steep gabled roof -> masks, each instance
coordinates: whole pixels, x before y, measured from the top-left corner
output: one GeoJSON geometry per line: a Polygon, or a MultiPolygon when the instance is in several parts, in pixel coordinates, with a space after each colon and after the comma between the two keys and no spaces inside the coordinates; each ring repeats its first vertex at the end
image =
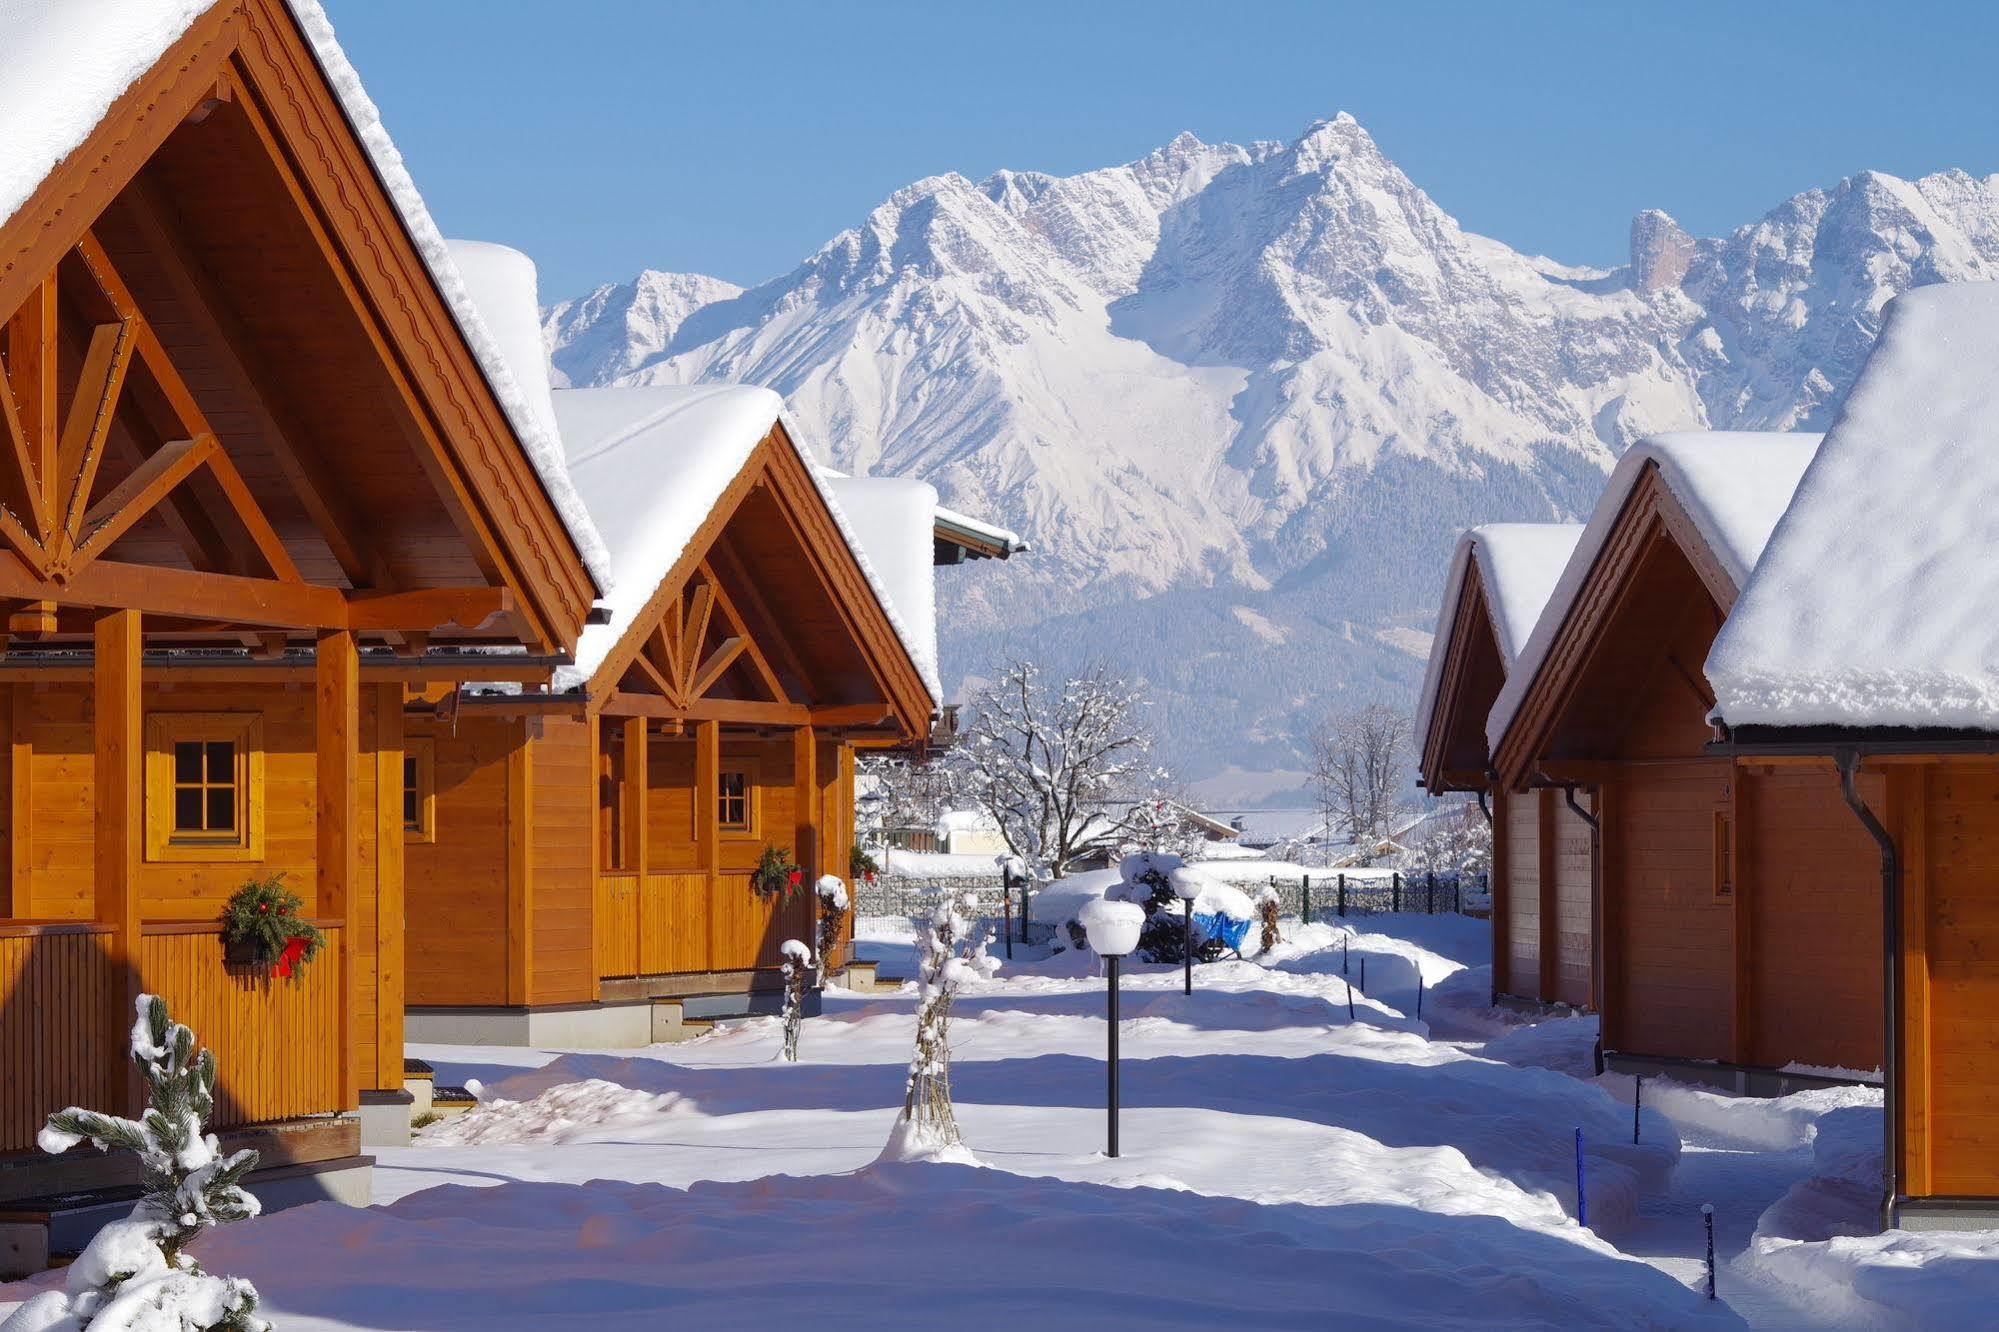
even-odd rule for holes
{"type": "Polygon", "coordinates": [[[1999,400],[1999,284],[1969,283],[1918,287],[1888,303],[1881,337],[1706,662],[1718,717],[1729,725],[1999,728],[1999,400]]]}
{"type": "Polygon", "coordinates": [[[850,561],[928,693],[931,709],[940,695],[930,592],[930,515],[937,498],[928,484],[906,481],[845,480],[846,498],[865,508],[866,523],[857,531],[828,482],[822,479],[782,418],[782,399],[765,389],[728,384],[556,390],[552,396],[573,477],[608,545],[613,579],[606,622],[585,628],[573,666],[557,674],[557,687],[608,687],[601,677],[637,635],[647,634],[646,610],[716,519],[761,448],[780,448],[791,456],[842,540],[841,556],[850,561]]]}
{"type": "Polygon", "coordinates": [[[1530,695],[1559,693],[1585,660],[1584,641],[1611,609],[1620,560],[1637,553],[1634,523],[1658,522],[1671,534],[1725,612],[1757,562],[1821,438],[1815,434],[1685,432],[1651,436],[1630,448],[1616,466],[1536,625],[1486,720],[1489,750],[1497,759],[1510,741],[1509,733],[1530,695]]]}
{"type": "Polygon", "coordinates": [[[1500,523],[1480,526],[1463,533],[1454,552],[1415,720],[1415,733],[1426,783],[1434,792],[1446,789],[1442,751],[1445,732],[1482,724],[1500,683],[1496,678],[1466,693],[1449,685],[1475,655],[1488,643],[1501,677],[1510,672],[1555,587],[1583,529],[1581,524],[1500,523]]]}
{"type": "MultiPolygon", "coordinates": [[[[184,50],[189,42],[214,46],[205,29],[238,21],[214,0],[63,0],[59,3],[0,4],[0,230],[61,176],[78,184],[100,168],[89,146],[101,123],[163,62],[178,56],[191,63],[216,59],[218,52],[184,50]]],[[[537,418],[493,335],[485,326],[437,228],[317,0],[270,0],[262,8],[285,13],[304,39],[420,258],[586,567],[601,586],[607,576],[603,547],[563,469],[560,447],[537,418]]],[[[45,256],[35,251],[44,239],[30,231],[20,253],[0,251],[0,307],[12,309],[14,287],[33,279],[45,256]]]]}

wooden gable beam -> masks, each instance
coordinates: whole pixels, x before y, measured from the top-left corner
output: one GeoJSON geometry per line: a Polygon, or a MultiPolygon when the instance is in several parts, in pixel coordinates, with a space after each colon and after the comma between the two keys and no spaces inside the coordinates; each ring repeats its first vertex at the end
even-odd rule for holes
{"type": "Polygon", "coordinates": [[[743,640],[745,652],[754,670],[774,701],[788,703],[794,701],[781,683],[747,623],[710,565],[705,562],[701,566],[701,572],[713,588],[717,604],[735,635],[743,640]]]}
{"type": "Polygon", "coordinates": [[[747,645],[747,640],[741,637],[729,637],[719,644],[695,673],[691,696],[697,699],[705,695],[708,691],[735,662],[743,653],[747,645]]]}
{"type": "Polygon", "coordinates": [[[352,587],[392,588],[399,585],[383,558],[362,548],[358,537],[366,530],[342,488],[323,463],[323,450],[301,446],[312,434],[281,400],[265,392],[263,385],[272,382],[256,346],[195,255],[172,210],[152,182],[141,177],[123,197],[129,202],[125,211],[155,257],[189,323],[213,349],[218,368],[245,405],[257,434],[269,444],[286,480],[352,587]]]}
{"type": "MultiPolygon", "coordinates": [[[[4,434],[7,449],[6,460],[12,467],[0,469],[0,478],[4,478],[5,489],[0,498],[14,507],[25,522],[32,525],[37,539],[47,530],[50,521],[42,493],[35,453],[36,445],[31,438],[21,410],[16,401],[16,392],[10,375],[0,375],[0,434],[4,434]]],[[[26,336],[10,331],[24,326],[19,320],[9,325],[10,358],[25,359],[28,353],[13,341],[26,336]]]]}
{"type": "MultiPolygon", "coordinates": [[[[777,658],[774,665],[790,675],[792,684],[788,687],[779,681],[776,668],[772,672],[772,680],[778,684],[777,694],[780,699],[809,703],[817,698],[810,684],[812,679],[789,640],[779,627],[779,623],[739,560],[725,542],[718,541],[709,549],[708,558],[712,567],[727,575],[727,581],[734,583],[738,591],[731,605],[752,641],[767,645],[777,658]]],[[[727,589],[718,578],[718,591],[726,594],[727,589]]]]}
{"type": "Polygon", "coordinates": [[[81,516],[82,538],[76,547],[79,559],[97,558],[207,460],[219,447],[213,436],[204,435],[197,439],[171,440],[148,457],[81,516]]]}
{"type": "MultiPolygon", "coordinates": [[[[711,583],[704,581],[695,587],[688,598],[688,613],[685,632],[681,643],[684,667],[683,677],[691,682],[699,682],[701,657],[714,605],[714,589],[711,583]]],[[[703,691],[696,683],[690,686],[689,693],[696,696],[703,691]]]]}
{"type": "Polygon", "coordinates": [[[106,448],[106,439],[129,366],[134,319],[128,317],[114,323],[94,327],[58,449],[58,477],[67,490],[59,521],[51,537],[53,567],[65,568],[76,543],[77,533],[106,448]]]}
{"type": "Polygon", "coordinates": [[[647,651],[643,650],[633,657],[633,664],[660,695],[670,699],[678,699],[680,695],[650,658],[647,651]]]}

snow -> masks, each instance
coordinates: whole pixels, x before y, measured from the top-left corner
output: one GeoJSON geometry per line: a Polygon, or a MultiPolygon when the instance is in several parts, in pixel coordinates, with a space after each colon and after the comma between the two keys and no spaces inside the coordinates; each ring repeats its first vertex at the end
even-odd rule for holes
{"type": "Polygon", "coordinates": [[[555,673],[557,689],[585,686],[651,599],[754,450],[778,422],[783,401],[766,389],[715,385],[702,388],[593,389],[556,390],[551,394],[570,473],[608,547],[612,586],[602,601],[609,613],[607,622],[586,626],[577,644],[574,664],[555,673]]]}
{"type": "Polygon", "coordinates": [[[1999,285],[1981,282],[1930,286],[1906,293],[1887,305],[1881,336],[1758,567],[1709,654],[1705,671],[1716,693],[1716,714],[1730,725],[1999,727],[1999,625],[1994,622],[1992,552],[1999,547],[1999,389],[1987,369],[1999,352],[1999,285]]]}
{"type": "Polygon", "coordinates": [[[939,676],[934,565],[934,511],[937,505],[937,489],[926,482],[890,477],[821,479],[835,500],[904,633],[921,676],[934,699],[944,697],[939,676]]]}
{"type": "MultiPolygon", "coordinates": [[[[82,145],[116,100],[211,6],[214,0],[66,0],[59,5],[15,1],[0,5],[0,197],[0,218],[10,217],[25,205],[58,163],[82,145]]],[[[318,0],[288,0],[293,14],[429,271],[594,579],[602,586],[610,577],[603,547],[564,471],[560,447],[490,331],[375,107],[341,48],[318,0]]]]}
{"type": "Polygon", "coordinates": [[[1633,489],[1648,469],[1653,467],[1692,522],[1710,554],[1737,588],[1745,586],[1823,437],[1810,433],[1680,432],[1649,436],[1619,459],[1549,600],[1488,716],[1485,729],[1489,744],[1495,751],[1537,675],[1633,489]]]}
{"type": "Polygon", "coordinates": [[[1029,543],[1012,530],[939,504],[934,508],[934,518],[939,525],[958,528],[977,536],[983,537],[1009,554],[1018,554],[1030,549],[1029,543]]]}
{"type": "Polygon", "coordinates": [[[845,911],[851,902],[846,882],[836,875],[827,874],[820,877],[815,884],[815,891],[818,897],[825,901],[834,911],[845,911]]]}
{"type": "Polygon", "coordinates": [[[1456,610],[1466,577],[1476,570],[1503,666],[1510,672],[1555,588],[1584,528],[1579,524],[1494,523],[1472,528],[1460,537],[1449,567],[1435,635],[1430,645],[1414,728],[1417,738],[1428,734],[1441,682],[1443,664],[1451,649],[1456,610]]]}
{"type": "MultiPolygon", "coordinates": [[[[1594,1019],[1487,1008],[1489,926],[1465,917],[1400,915],[1283,928],[1269,956],[1199,965],[1188,997],[1178,968],[1126,960],[1122,976],[1121,1157],[1104,1156],[1105,985],[1093,956],[1020,946],[1003,976],[966,975],[952,1005],[952,1090],[965,1147],[941,1150],[900,1123],[917,987],[865,995],[830,986],[793,1063],[782,1061],[780,1020],[733,1020],[688,1043],[610,1052],[418,1045],[443,1081],[484,1085],[478,1106],[378,1155],[374,1209],[317,1204],[222,1228],[197,1245],[203,1264],[254,1281],[277,1325],[300,1332],[411,1326],[503,1332],[558,1324],[875,1327],[906,1298],[913,1272],[946,1271],[974,1326],[1029,1320],[1052,1330],[1123,1325],[1875,1328],[1982,1326],[1999,1286],[1999,1240],[1969,1234],[1870,1234],[1879,1187],[1880,1091],[1840,1086],[1759,1101],[1649,1078],[1634,1146],[1630,1077],[1589,1072],[1594,1019]],[[1715,1207],[1721,1300],[1699,1297],[1702,1204],[1715,1207]],[[1575,1129],[1584,1130],[1590,1230],[1575,1225],[1575,1129]],[[1416,978],[1426,986],[1422,1020],[1412,1012],[1416,978]]],[[[862,954],[909,946],[909,920],[860,920],[862,954]]],[[[63,1283],[54,1272],[0,1292],[0,1307],[63,1283]]]]}
{"type": "Polygon", "coordinates": [[[995,856],[990,853],[913,852],[899,848],[889,848],[883,862],[883,871],[890,876],[917,879],[951,879],[990,880],[997,879],[1001,872],[995,856]]]}

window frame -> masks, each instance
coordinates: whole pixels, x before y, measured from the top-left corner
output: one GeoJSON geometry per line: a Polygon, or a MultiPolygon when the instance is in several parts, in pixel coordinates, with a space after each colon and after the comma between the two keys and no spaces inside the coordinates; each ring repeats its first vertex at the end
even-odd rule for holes
{"type": "Polygon", "coordinates": [[[414,762],[414,784],[418,806],[418,824],[412,828],[405,816],[402,820],[405,843],[434,844],[436,840],[436,816],[435,743],[432,737],[406,737],[404,743],[404,780],[402,788],[402,802],[405,810],[411,786],[411,766],[414,762]]]}
{"type": "Polygon", "coordinates": [[[725,839],[755,840],[758,835],[758,766],[753,758],[724,758],[717,766],[716,787],[712,797],[715,802],[715,823],[721,837],[725,839]],[[722,821],[723,781],[732,774],[739,774],[743,780],[744,821],[738,825],[722,821]]]}
{"type": "Polygon", "coordinates": [[[211,711],[207,712],[153,712],[146,715],[145,792],[145,860],[158,863],[200,863],[262,860],[264,853],[264,754],[262,713],[211,711]],[[206,743],[227,742],[234,746],[235,831],[232,837],[189,837],[177,835],[175,824],[175,745],[182,743],[206,743]]]}

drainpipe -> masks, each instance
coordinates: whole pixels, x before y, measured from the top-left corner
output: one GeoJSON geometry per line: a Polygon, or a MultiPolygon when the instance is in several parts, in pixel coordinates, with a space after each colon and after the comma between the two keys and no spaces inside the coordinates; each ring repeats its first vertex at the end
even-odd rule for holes
{"type": "Polygon", "coordinates": [[[1489,827],[1493,825],[1493,814],[1489,801],[1489,793],[1485,788],[1481,788],[1476,792],[1478,805],[1489,827]]]}
{"type": "Polygon", "coordinates": [[[1899,857],[1892,837],[1857,793],[1855,780],[1859,759],[1857,749],[1845,748],[1835,753],[1843,797],[1880,849],[1883,908],[1884,968],[1884,1036],[1883,1055],[1884,1139],[1882,1221],[1885,1228],[1896,1228],[1898,1220],[1899,1181],[1896,1126],[1899,1110],[1896,1081],[1900,1058],[1900,1031],[1897,1016],[1901,987],[1900,872],[1899,857]]]}
{"type": "Polygon", "coordinates": [[[1565,804],[1590,829],[1591,952],[1591,998],[1598,1017],[1599,1029],[1593,1052],[1594,1069],[1599,1076],[1605,1071],[1603,1032],[1604,1011],[1603,996],[1603,940],[1602,931],[1603,909],[1600,872],[1601,828],[1599,817],[1583,808],[1575,797],[1576,787],[1571,784],[1563,787],[1565,804]]]}

